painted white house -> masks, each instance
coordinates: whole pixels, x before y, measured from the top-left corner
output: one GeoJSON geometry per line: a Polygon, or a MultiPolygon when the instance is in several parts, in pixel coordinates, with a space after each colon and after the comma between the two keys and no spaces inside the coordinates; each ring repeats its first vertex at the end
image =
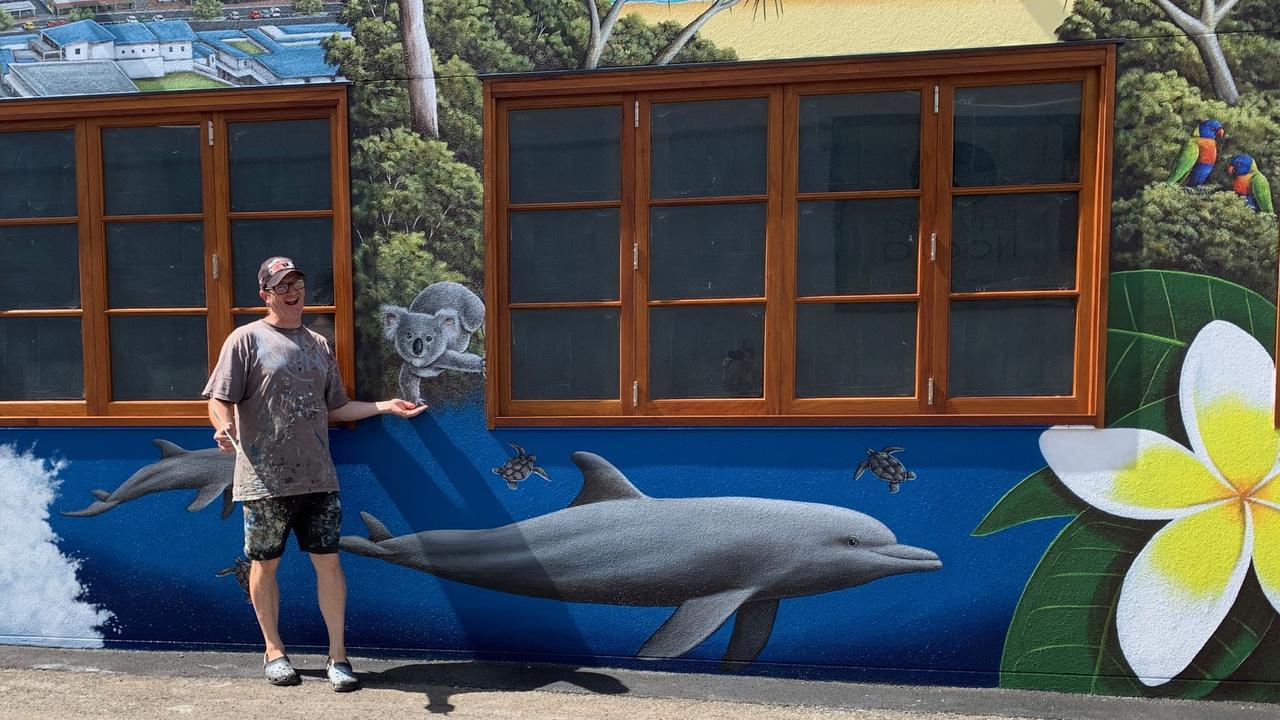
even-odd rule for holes
{"type": "Polygon", "coordinates": [[[160,55],[159,44],[154,34],[143,23],[112,23],[104,27],[114,38],[114,59],[129,78],[152,78],[163,77],[165,73],[164,62],[160,55]]]}
{"type": "Polygon", "coordinates": [[[67,61],[105,60],[115,60],[115,36],[101,25],[92,20],[83,20],[69,24],[41,30],[37,40],[32,42],[57,50],[60,58],[67,61]]]}

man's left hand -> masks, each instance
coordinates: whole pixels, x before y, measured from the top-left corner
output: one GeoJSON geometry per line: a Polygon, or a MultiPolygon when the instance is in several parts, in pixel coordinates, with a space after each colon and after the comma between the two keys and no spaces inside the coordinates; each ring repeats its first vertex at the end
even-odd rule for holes
{"type": "Polygon", "coordinates": [[[402,399],[397,398],[377,403],[379,410],[384,413],[391,414],[401,418],[407,419],[415,417],[428,408],[425,404],[418,405],[402,399]]]}

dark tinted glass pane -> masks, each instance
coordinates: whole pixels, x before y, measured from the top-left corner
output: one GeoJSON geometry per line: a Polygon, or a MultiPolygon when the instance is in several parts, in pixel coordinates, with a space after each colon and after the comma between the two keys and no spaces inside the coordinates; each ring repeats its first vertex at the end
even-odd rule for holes
{"type": "Polygon", "coordinates": [[[1080,180],[1081,87],[1079,83],[1058,83],[965,88],[955,90],[954,145],[954,185],[971,186],[1071,182],[1080,180]]]}
{"type": "Polygon", "coordinates": [[[79,317],[40,317],[36,318],[0,318],[0,400],[79,400],[84,398],[81,322],[79,317]]]}
{"type": "Polygon", "coordinates": [[[102,130],[102,150],[106,215],[196,213],[201,209],[200,127],[195,126],[156,126],[152,127],[110,128],[102,130]]]}
{"type": "Polygon", "coordinates": [[[233,304],[238,307],[250,307],[264,305],[258,294],[257,272],[263,261],[272,256],[281,255],[291,258],[306,277],[305,304],[310,305],[325,305],[334,303],[333,274],[332,221],[328,218],[301,218],[273,220],[235,220],[231,222],[233,265],[233,304]]]}
{"type": "Polygon", "coordinates": [[[509,115],[509,202],[515,203],[617,200],[620,196],[620,106],[511,111],[509,115]]]}
{"type": "Polygon", "coordinates": [[[68,130],[0,133],[0,189],[0,218],[70,216],[77,215],[75,151],[74,130],[68,130]]]}
{"type": "Polygon", "coordinates": [[[650,210],[650,274],[649,295],[651,299],[726,297],[756,297],[764,295],[765,209],[764,203],[676,207],[655,207],[650,210]]]}
{"type": "Polygon", "coordinates": [[[800,100],[800,134],[799,187],[801,192],[815,192],[915,188],[919,186],[920,144],[920,95],[914,91],[811,96],[802,96],[800,100]]]}
{"type": "Polygon", "coordinates": [[[761,194],[765,193],[767,100],[762,98],[750,99],[651,104],[651,193],[653,198],[698,197],[761,194]]]}
{"type": "Polygon", "coordinates": [[[843,303],[839,304],[802,304],[797,306],[795,397],[852,397],[911,396],[915,392],[916,307],[914,303],[843,303]]]}
{"type": "MultiPolygon", "coordinates": [[[[327,313],[305,313],[302,318],[304,326],[321,335],[329,342],[331,348],[336,348],[336,331],[333,314],[327,313]]],[[[265,317],[264,314],[246,314],[234,314],[234,321],[236,328],[265,317]]]]}
{"type": "Polygon", "coordinates": [[[916,290],[918,206],[915,198],[803,202],[799,204],[797,295],[908,293],[916,290]]]}
{"type": "Polygon", "coordinates": [[[1074,287],[1078,213],[1076,193],[1041,194],[955,197],[953,201],[952,226],[952,290],[956,292],[1023,289],[1066,289],[1074,287]]]}
{"type": "Polygon", "coordinates": [[[649,315],[649,396],[654,399],[683,398],[762,397],[763,343],[764,306],[744,306],[652,308],[649,315]]]}
{"type": "Polygon", "coordinates": [[[73,224],[11,227],[0,228],[0,310],[55,308],[77,308],[80,303],[79,287],[80,283],[78,257],[78,227],[73,224]]]}
{"type": "Polygon", "coordinates": [[[954,397],[977,396],[1053,396],[1070,395],[1072,391],[1074,363],[1075,301],[1070,299],[1043,299],[1020,301],[955,301],[950,306],[950,357],[948,393],[954,397]]]}
{"type": "Polygon", "coordinates": [[[155,222],[107,223],[108,305],[113,308],[146,307],[201,307],[205,306],[203,222],[155,222]]]}
{"type": "Polygon", "coordinates": [[[205,316],[154,316],[148,317],[118,316],[109,318],[111,356],[112,400],[198,399],[208,377],[206,323],[205,316]]]}
{"type": "Polygon", "coordinates": [[[509,214],[510,236],[510,302],[533,302],[599,300],[616,300],[619,296],[619,212],[616,208],[554,211],[514,212],[509,214]]]}
{"type": "Polygon", "coordinates": [[[240,123],[229,123],[230,183],[231,211],[310,210],[328,209],[332,207],[332,191],[330,161],[330,127],[327,119],[240,123]]]}
{"type": "Polygon", "coordinates": [[[515,310],[510,313],[512,332],[512,362],[511,389],[512,399],[619,399],[619,311],[615,308],[595,309],[533,310],[515,310]]]}

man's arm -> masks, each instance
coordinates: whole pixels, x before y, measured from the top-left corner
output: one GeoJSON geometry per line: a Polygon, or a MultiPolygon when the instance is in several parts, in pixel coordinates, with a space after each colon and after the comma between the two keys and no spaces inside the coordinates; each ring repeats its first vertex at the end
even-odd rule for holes
{"type": "Polygon", "coordinates": [[[414,417],[426,409],[426,405],[417,405],[398,398],[376,402],[352,401],[328,412],[328,420],[332,422],[348,422],[355,421],[381,414],[392,414],[405,419],[414,417]]]}
{"type": "Polygon", "coordinates": [[[215,398],[211,398],[208,402],[208,413],[211,424],[215,429],[214,439],[220,449],[224,452],[233,452],[235,448],[235,442],[234,438],[236,433],[234,407],[231,403],[215,398]]]}

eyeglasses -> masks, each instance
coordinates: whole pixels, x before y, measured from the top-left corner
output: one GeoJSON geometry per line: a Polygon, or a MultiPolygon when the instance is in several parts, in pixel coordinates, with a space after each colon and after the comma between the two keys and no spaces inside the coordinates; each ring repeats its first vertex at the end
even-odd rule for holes
{"type": "Polygon", "coordinates": [[[277,295],[282,295],[286,294],[292,290],[302,291],[305,287],[305,279],[298,279],[290,283],[282,283],[278,284],[272,288],[266,290],[277,295]]]}

